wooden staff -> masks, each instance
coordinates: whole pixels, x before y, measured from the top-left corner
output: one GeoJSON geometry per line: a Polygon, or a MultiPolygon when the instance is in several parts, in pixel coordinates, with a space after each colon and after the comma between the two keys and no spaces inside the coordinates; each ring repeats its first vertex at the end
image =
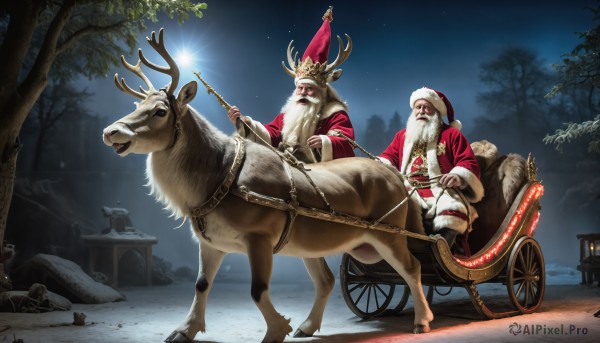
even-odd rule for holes
{"type": "MultiPolygon", "coordinates": [[[[198,78],[202,84],[206,87],[208,93],[214,95],[217,99],[220,105],[228,111],[233,107],[218,93],[214,89],[208,82],[203,79],[200,72],[193,72],[198,78]]],[[[235,124],[237,131],[240,135],[245,136],[245,128],[244,130],[245,123],[238,117],[235,124]]]]}

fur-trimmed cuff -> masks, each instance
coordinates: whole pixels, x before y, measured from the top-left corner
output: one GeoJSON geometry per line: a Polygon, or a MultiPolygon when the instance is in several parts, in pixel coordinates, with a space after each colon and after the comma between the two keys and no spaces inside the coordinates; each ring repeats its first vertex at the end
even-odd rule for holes
{"type": "Polygon", "coordinates": [[[454,174],[459,175],[468,186],[463,189],[463,194],[471,203],[475,203],[479,201],[483,198],[484,194],[484,187],[479,179],[474,173],[467,169],[463,167],[458,166],[453,168],[450,172],[454,174]]]}
{"type": "Polygon", "coordinates": [[[251,117],[247,116],[246,118],[250,119],[250,123],[247,123],[252,130],[245,129],[245,138],[255,142],[261,142],[260,138],[265,141],[271,144],[271,138],[269,133],[263,125],[259,122],[252,119],[251,117]],[[253,130],[256,134],[256,135],[252,132],[253,130]]]}
{"type": "Polygon", "coordinates": [[[331,140],[327,135],[319,135],[321,139],[322,144],[321,153],[321,162],[330,161],[328,160],[333,160],[333,148],[331,140]]]}

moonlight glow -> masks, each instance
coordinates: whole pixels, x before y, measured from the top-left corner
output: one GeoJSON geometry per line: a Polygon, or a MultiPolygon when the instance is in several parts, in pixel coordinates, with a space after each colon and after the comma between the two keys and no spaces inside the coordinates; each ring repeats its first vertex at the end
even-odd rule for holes
{"type": "Polygon", "coordinates": [[[192,63],[194,58],[193,57],[188,51],[184,49],[179,52],[176,57],[176,61],[179,66],[185,68],[189,67],[192,63]]]}

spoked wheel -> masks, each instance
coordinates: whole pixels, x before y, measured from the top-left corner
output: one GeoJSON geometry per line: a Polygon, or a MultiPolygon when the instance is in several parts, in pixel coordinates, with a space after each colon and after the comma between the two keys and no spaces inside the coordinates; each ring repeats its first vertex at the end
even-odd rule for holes
{"type": "Polygon", "coordinates": [[[509,295],[512,302],[516,309],[522,314],[534,312],[540,305],[544,296],[545,284],[545,268],[543,256],[539,244],[533,238],[525,237],[518,241],[510,256],[507,273],[507,286],[509,295]]]}
{"type": "Polygon", "coordinates": [[[343,297],[348,307],[359,317],[365,319],[374,317],[384,312],[394,296],[395,284],[378,281],[376,276],[369,275],[365,265],[359,262],[347,254],[343,254],[340,270],[340,280],[343,297]]]}
{"type": "MultiPolygon", "coordinates": [[[[403,293],[401,298],[397,306],[395,307],[393,311],[397,314],[401,312],[405,307],[408,302],[409,297],[411,294],[410,289],[406,284],[403,288],[403,293]]],[[[427,286],[427,291],[425,295],[426,296],[426,300],[430,306],[431,306],[433,298],[433,291],[434,293],[435,286],[427,286]]]]}
{"type": "Polygon", "coordinates": [[[410,294],[411,294],[410,291],[409,287],[405,285],[404,287],[403,285],[403,293],[401,298],[399,302],[393,311],[396,313],[400,313],[405,307],[408,301],[410,294]]]}

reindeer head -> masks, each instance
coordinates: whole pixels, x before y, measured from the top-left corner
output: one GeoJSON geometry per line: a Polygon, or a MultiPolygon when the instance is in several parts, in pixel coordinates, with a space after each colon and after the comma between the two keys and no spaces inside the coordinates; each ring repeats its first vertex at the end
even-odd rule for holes
{"type": "Polygon", "coordinates": [[[103,140],[106,145],[112,146],[117,154],[125,156],[131,153],[144,154],[167,149],[174,144],[179,133],[181,120],[188,112],[188,105],[196,95],[197,89],[197,83],[192,81],[182,87],[175,97],[174,92],[178,85],[179,79],[179,70],[175,62],[164,46],[163,29],[160,29],[157,39],[154,31],[147,40],[154,49],[168,63],[168,67],[159,66],[147,60],[140,49],[138,50],[139,59],[136,66],[129,64],[122,55],[121,60],[124,67],[140,77],[145,83],[148,89],[139,86],[140,91],[136,91],[127,85],[124,79],[119,80],[118,74],[115,74],[114,80],[117,87],[122,91],[141,99],[136,108],[133,112],[118,120],[103,130],[103,140]],[[154,70],[171,76],[171,82],[164,88],[156,90],[141,69],[141,63],[154,70]]]}

